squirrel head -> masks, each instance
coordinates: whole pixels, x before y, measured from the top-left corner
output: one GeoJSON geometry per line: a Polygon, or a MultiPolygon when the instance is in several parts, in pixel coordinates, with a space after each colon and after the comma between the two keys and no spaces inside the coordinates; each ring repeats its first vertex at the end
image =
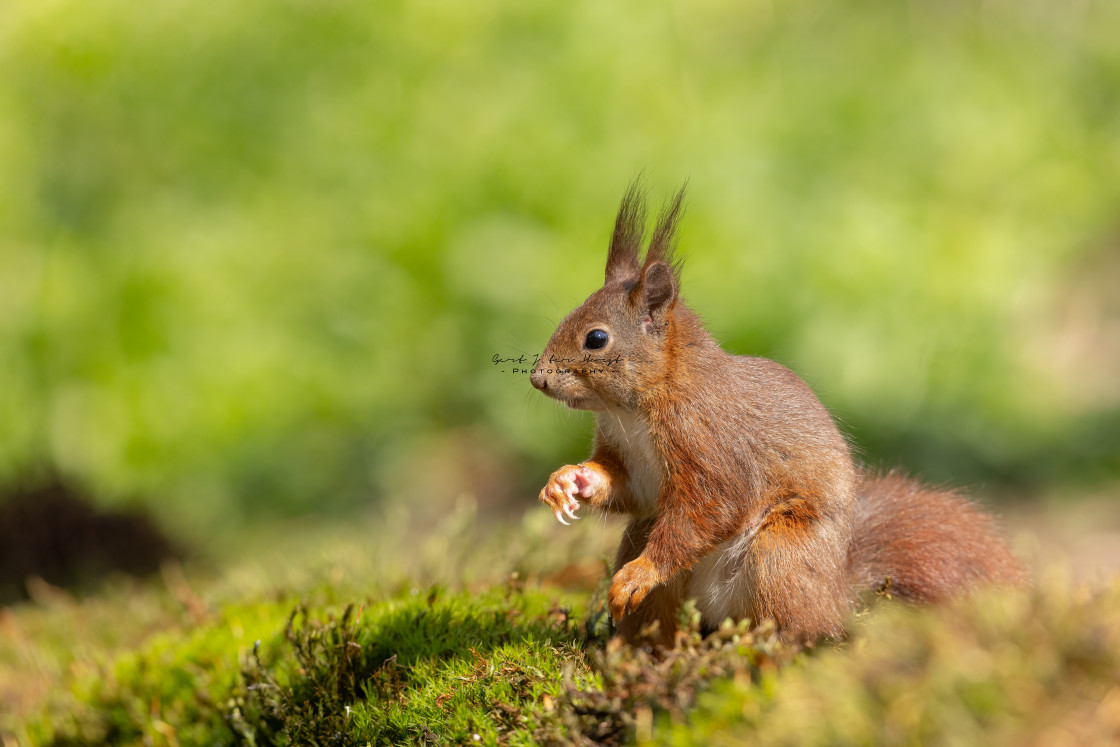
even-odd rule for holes
{"type": "Polygon", "coordinates": [[[559,324],[529,379],[535,388],[575,409],[602,410],[614,407],[634,409],[642,394],[666,378],[676,342],[676,330],[683,305],[679,298],[679,265],[674,258],[677,225],[682,211],[684,188],[668,203],[658,220],[643,260],[638,257],[645,232],[645,200],[638,181],[628,188],[619,209],[607,258],[604,285],[559,324]]]}

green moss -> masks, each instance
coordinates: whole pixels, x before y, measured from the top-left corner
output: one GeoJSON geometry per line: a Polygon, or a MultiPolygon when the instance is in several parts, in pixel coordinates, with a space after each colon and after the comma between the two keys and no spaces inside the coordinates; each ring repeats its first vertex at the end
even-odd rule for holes
{"type": "MultiPolygon", "coordinates": [[[[549,721],[551,704],[560,699],[564,665],[581,661],[589,632],[562,604],[579,601],[558,590],[528,589],[512,583],[475,592],[410,591],[341,608],[320,602],[297,604],[288,599],[225,606],[220,614],[189,631],[178,627],[152,636],[134,650],[92,664],[75,677],[60,676],[70,695],[21,726],[0,722],[0,726],[32,744],[132,744],[136,742],[198,744],[354,744],[416,741],[431,737],[441,741],[469,741],[478,733],[490,741],[519,732],[523,741],[549,721]]],[[[320,589],[309,598],[333,597],[329,589],[320,589]]]]}
{"type": "Polygon", "coordinates": [[[520,731],[524,738],[549,719],[546,703],[560,697],[563,663],[582,658],[583,634],[564,608],[558,606],[556,595],[509,586],[479,593],[442,594],[435,588],[423,595],[409,593],[364,609],[352,606],[333,614],[299,608],[288,621],[279,656],[253,655],[245,670],[245,687],[235,698],[229,719],[243,739],[254,743],[335,744],[434,741],[439,743],[472,741],[474,733],[490,742],[520,731]]]}
{"type": "MultiPolygon", "coordinates": [[[[171,744],[338,745],[437,743],[528,743],[791,744],[1023,744],[1042,734],[1042,743],[1106,743],[1120,735],[1120,581],[1092,590],[1062,577],[1047,578],[1030,592],[980,594],[957,604],[917,609],[886,601],[852,621],[850,639],[801,651],[782,646],[771,633],[729,625],[702,639],[695,614],[686,608],[676,649],[658,654],[611,639],[603,605],[604,580],[596,590],[564,590],[547,580],[562,577],[566,550],[582,545],[577,529],[554,540],[556,565],[526,578],[508,572],[522,558],[501,527],[487,526],[488,540],[437,533],[438,544],[451,559],[466,551],[489,560],[490,576],[466,585],[444,569],[449,586],[424,586],[407,578],[365,594],[361,577],[340,576],[335,564],[280,591],[262,580],[232,583],[229,575],[208,580],[166,574],[164,587],[119,586],[82,601],[40,590],[36,602],[7,610],[0,619],[0,735],[21,745],[171,744]],[[12,699],[22,688],[40,692],[33,708],[12,699]]],[[[268,570],[285,578],[281,563],[268,570]]]]}

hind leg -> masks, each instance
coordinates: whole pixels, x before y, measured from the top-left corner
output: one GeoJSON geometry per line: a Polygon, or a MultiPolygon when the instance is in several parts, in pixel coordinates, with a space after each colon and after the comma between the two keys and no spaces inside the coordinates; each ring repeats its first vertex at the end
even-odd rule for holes
{"type": "Polygon", "coordinates": [[[847,587],[845,582],[846,538],[842,523],[827,518],[799,515],[797,511],[777,511],[769,515],[748,547],[742,570],[748,602],[748,616],[755,621],[773,620],[783,638],[796,641],[810,641],[822,636],[839,637],[843,635],[843,623],[848,611],[847,587]]]}
{"type": "MultiPolygon", "coordinates": [[[[638,606],[619,620],[615,620],[617,632],[632,644],[642,638],[641,631],[656,621],[658,627],[648,640],[653,644],[668,647],[673,646],[677,625],[677,614],[682,604],[689,574],[682,571],[669,580],[651,590],[638,606]]],[[[626,528],[615,561],[614,568],[615,574],[627,563],[639,556],[645,548],[653,523],[653,519],[632,519],[626,528]]]]}

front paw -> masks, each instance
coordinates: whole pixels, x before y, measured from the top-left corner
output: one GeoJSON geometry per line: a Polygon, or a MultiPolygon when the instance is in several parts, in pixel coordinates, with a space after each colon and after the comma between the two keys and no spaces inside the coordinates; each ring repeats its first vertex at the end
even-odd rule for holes
{"type": "Polygon", "coordinates": [[[600,489],[604,481],[602,475],[585,465],[568,465],[554,472],[540,494],[539,499],[550,507],[559,521],[567,526],[564,514],[573,519],[578,519],[574,512],[580,508],[579,497],[590,498],[600,489]]]}
{"type": "Polygon", "coordinates": [[[625,565],[614,575],[609,594],[609,601],[613,620],[617,622],[627,614],[634,611],[641,603],[653,588],[663,581],[654,564],[643,557],[639,557],[625,565]]]}

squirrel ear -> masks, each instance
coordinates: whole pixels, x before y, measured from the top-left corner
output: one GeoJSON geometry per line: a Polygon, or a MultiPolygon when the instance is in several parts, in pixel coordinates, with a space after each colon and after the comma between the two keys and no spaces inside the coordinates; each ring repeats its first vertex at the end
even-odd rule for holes
{"type": "Polygon", "coordinates": [[[671,266],[663,262],[653,262],[645,267],[640,281],[632,293],[632,297],[639,306],[651,315],[659,311],[669,308],[677,296],[677,277],[671,266]]]}
{"type": "Polygon", "coordinates": [[[645,200],[639,179],[631,183],[623,198],[618,212],[606,263],[605,279],[607,283],[615,282],[632,283],[638,279],[640,272],[638,253],[643,238],[645,219],[645,200]]]}

